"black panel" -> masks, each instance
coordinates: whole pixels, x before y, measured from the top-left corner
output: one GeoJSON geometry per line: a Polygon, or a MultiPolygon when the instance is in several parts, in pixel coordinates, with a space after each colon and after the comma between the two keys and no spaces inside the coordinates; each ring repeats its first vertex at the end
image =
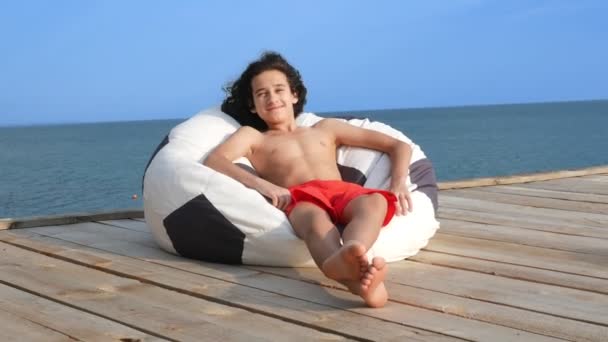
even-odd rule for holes
{"type": "Polygon", "coordinates": [[[157,154],[163,147],[169,143],[169,136],[167,135],[157,147],[150,158],[144,170],[144,172],[142,178],[142,194],[143,192],[143,180],[144,178],[148,168],[154,158],[157,154]]]}
{"type": "Polygon", "coordinates": [[[358,169],[351,167],[345,166],[338,164],[337,165],[343,181],[354,183],[363,186],[367,180],[366,176],[360,171],[358,169]]]}
{"type": "Polygon", "coordinates": [[[199,195],[169,215],[163,222],[174,247],[179,254],[185,257],[206,261],[233,264],[241,264],[244,245],[245,234],[223,216],[204,195],[199,195]]]}
{"type": "Polygon", "coordinates": [[[411,164],[409,168],[410,179],[413,184],[417,184],[417,191],[425,193],[431,200],[436,213],[438,206],[438,190],[436,176],[431,161],[427,159],[421,159],[411,164]]]}

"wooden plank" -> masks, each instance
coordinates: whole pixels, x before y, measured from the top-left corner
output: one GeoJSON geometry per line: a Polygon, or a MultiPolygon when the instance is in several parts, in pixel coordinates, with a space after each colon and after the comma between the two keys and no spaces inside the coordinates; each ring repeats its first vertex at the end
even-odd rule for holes
{"type": "Polygon", "coordinates": [[[525,184],[524,186],[532,188],[562,191],[581,193],[586,193],[604,195],[608,195],[608,185],[602,182],[597,182],[589,180],[585,180],[584,178],[569,178],[567,179],[561,179],[542,182],[525,184]]]}
{"type": "Polygon", "coordinates": [[[599,325],[608,330],[608,295],[542,284],[492,276],[485,274],[414,262],[407,261],[393,265],[393,270],[400,270],[392,273],[391,280],[405,285],[479,300],[562,317],[599,325]]]}
{"type": "Polygon", "coordinates": [[[70,336],[38,324],[7,312],[0,308],[0,340],[5,342],[38,341],[51,341],[55,342],[74,341],[70,336]]]}
{"type": "Polygon", "coordinates": [[[70,241],[87,245],[94,245],[97,240],[97,233],[104,230],[106,234],[111,234],[111,238],[115,241],[132,241],[141,243],[148,246],[156,248],[158,246],[149,232],[124,228],[120,226],[112,226],[113,229],[106,230],[103,228],[111,226],[95,222],[85,222],[66,226],[50,226],[38,228],[34,228],[38,232],[45,235],[61,238],[65,235],[70,235],[70,241]]]}
{"type": "Polygon", "coordinates": [[[440,220],[448,219],[486,224],[495,224],[541,231],[551,232],[573,236],[581,236],[608,239],[608,231],[602,228],[592,227],[564,221],[559,219],[539,218],[530,214],[507,214],[491,213],[474,210],[445,207],[440,207],[438,211],[438,216],[440,220]]]}
{"type": "Polygon", "coordinates": [[[560,221],[577,224],[589,227],[604,228],[608,228],[608,215],[586,213],[582,213],[552,209],[527,207],[529,206],[502,203],[501,204],[479,200],[446,195],[439,196],[439,205],[447,207],[480,211],[491,213],[506,214],[516,216],[526,215],[533,216],[539,219],[552,220],[559,219],[560,221]]]}
{"type": "MultiPolygon", "coordinates": [[[[453,341],[452,337],[410,327],[408,321],[398,324],[376,319],[368,315],[342,310],[341,306],[350,308],[360,306],[350,296],[335,297],[309,284],[313,289],[311,296],[317,301],[310,301],[308,297],[300,298],[296,296],[280,294],[276,291],[267,291],[251,284],[239,285],[240,279],[252,279],[261,272],[236,266],[211,264],[180,258],[146,246],[124,241],[112,243],[108,242],[103,250],[92,248],[53,238],[41,236],[28,229],[12,232],[0,233],[0,240],[68,261],[91,267],[124,277],[130,277],[142,282],[195,297],[211,300],[243,308],[252,312],[260,313],[335,334],[354,337],[365,340],[406,340],[453,341]],[[116,254],[113,250],[151,260],[146,261],[116,254]],[[205,276],[196,272],[210,274],[205,276]]],[[[296,289],[302,287],[292,282],[286,284],[280,276],[273,279],[263,278],[267,282],[277,282],[279,286],[296,289]]]]}
{"type": "Polygon", "coordinates": [[[608,166],[599,166],[576,170],[565,170],[549,172],[518,175],[499,177],[479,178],[475,179],[444,182],[437,183],[440,190],[456,189],[463,188],[498,185],[505,184],[516,184],[566,178],[575,177],[579,177],[598,174],[604,174],[608,173],[608,166]]]}
{"type": "Polygon", "coordinates": [[[110,340],[137,341],[141,340],[152,341],[166,341],[101,317],[69,307],[15,288],[0,284],[0,316],[4,316],[0,320],[0,340],[5,341],[8,336],[21,341],[32,341],[36,340],[43,341],[53,340],[53,336],[59,334],[58,340],[78,340],[95,341],[110,340]],[[22,327],[16,334],[10,336],[2,335],[7,333],[6,328],[14,329],[26,323],[26,327],[22,327]],[[16,319],[10,324],[3,319],[7,314],[16,319]],[[32,332],[43,332],[38,336],[27,336],[32,332]]]}
{"type": "MultiPolygon", "coordinates": [[[[340,290],[332,289],[322,289],[315,285],[266,274],[260,274],[244,277],[220,276],[228,269],[221,265],[208,264],[184,259],[178,262],[154,258],[154,262],[187,271],[190,278],[196,274],[210,276],[217,279],[224,279],[250,288],[254,288],[289,297],[342,309],[339,314],[342,318],[347,313],[363,314],[386,322],[391,322],[401,325],[400,331],[406,326],[466,339],[481,340],[493,339],[498,340],[510,340],[523,337],[530,340],[545,340],[544,336],[528,333],[513,329],[428,310],[395,302],[380,310],[376,309],[362,308],[359,300],[354,300],[352,295],[340,290]]],[[[146,252],[131,242],[124,242],[128,247],[117,247],[116,242],[112,243],[109,241],[103,248],[116,254],[115,247],[128,255],[137,255],[141,258],[146,252]]],[[[178,282],[182,287],[203,282],[192,277],[192,280],[178,282]]],[[[222,300],[235,300],[234,296],[222,296],[222,300]]],[[[113,262],[107,267],[113,267],[117,264],[113,262]]],[[[363,326],[359,324],[354,330],[358,330],[363,326]]],[[[334,320],[323,318],[324,322],[334,320]]],[[[282,317],[286,317],[285,313],[281,313],[282,317]]],[[[383,339],[376,335],[375,339],[383,339]]]]}
{"type": "Polygon", "coordinates": [[[57,302],[94,313],[107,319],[111,319],[161,337],[182,340],[226,340],[263,339],[280,340],[292,338],[311,339],[343,339],[342,336],[322,332],[234,307],[219,304],[161,288],[135,280],[120,277],[33,252],[1,242],[0,254],[4,262],[0,267],[4,282],[51,299],[57,302]]]}
{"type": "Polygon", "coordinates": [[[496,193],[477,190],[474,188],[459,190],[449,190],[441,195],[447,195],[465,198],[477,199],[492,202],[514,204],[532,207],[556,209],[570,211],[592,213],[608,215],[608,204],[596,203],[580,202],[557,199],[533,197],[516,194],[512,194],[496,193]]]}
{"type": "Polygon", "coordinates": [[[608,196],[604,195],[569,192],[540,189],[525,187],[520,185],[516,186],[512,185],[503,185],[499,186],[473,188],[478,191],[502,193],[533,197],[548,198],[560,199],[573,201],[608,204],[608,196]]]}
{"type": "Polygon", "coordinates": [[[576,275],[562,272],[512,264],[469,257],[423,250],[414,256],[409,258],[408,260],[429,264],[461,269],[499,276],[547,284],[600,293],[608,294],[608,283],[605,279],[576,275]]]}
{"type": "Polygon", "coordinates": [[[124,219],[122,220],[114,220],[98,221],[99,223],[111,225],[128,229],[146,233],[150,233],[150,229],[144,221],[129,219],[124,219]]]}
{"type": "Polygon", "coordinates": [[[446,219],[441,219],[441,231],[437,234],[446,234],[453,235],[520,244],[521,245],[531,246],[598,255],[608,255],[608,240],[581,236],[575,236],[508,226],[504,225],[485,224],[446,219]]]}
{"type": "Polygon", "coordinates": [[[427,246],[426,250],[493,261],[557,271],[578,275],[608,279],[608,257],[604,255],[598,255],[578,253],[535,247],[519,245],[517,244],[450,235],[437,234],[427,246]]]}
{"type": "MultiPolygon", "coordinates": [[[[387,281],[387,286],[391,296],[391,300],[428,308],[455,315],[488,322],[493,322],[504,326],[564,339],[582,341],[582,340],[599,341],[608,337],[608,328],[594,324],[554,316],[498,303],[494,303],[465,296],[450,294],[451,281],[442,283],[440,291],[429,290],[427,286],[411,286],[402,284],[402,278],[410,278],[410,273],[403,266],[407,262],[391,263],[389,267],[393,270],[387,281]]],[[[251,267],[257,270],[290,278],[321,284],[325,286],[344,288],[339,284],[327,279],[317,269],[298,269],[263,267],[251,267]]],[[[434,281],[433,272],[415,280],[417,282],[434,281]]],[[[461,286],[460,282],[455,286],[461,286]]]]}
{"type": "Polygon", "coordinates": [[[57,215],[17,218],[0,218],[0,230],[47,226],[52,225],[64,225],[84,222],[133,218],[143,218],[143,210],[120,210],[118,211],[114,211],[90,213],[76,213],[57,215]]]}

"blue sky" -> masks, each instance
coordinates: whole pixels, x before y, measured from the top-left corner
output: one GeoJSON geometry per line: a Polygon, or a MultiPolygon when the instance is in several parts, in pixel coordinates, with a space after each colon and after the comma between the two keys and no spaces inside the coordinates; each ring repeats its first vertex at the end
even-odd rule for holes
{"type": "Polygon", "coordinates": [[[85,122],[188,117],[201,109],[219,104],[223,97],[222,86],[234,78],[265,49],[278,51],[300,70],[309,91],[307,110],[316,112],[505,103],[557,101],[608,98],[608,23],[608,2],[579,0],[517,1],[484,0],[406,1],[222,1],[63,1],[25,1],[3,1],[0,5],[0,125],[71,122],[85,122]]]}

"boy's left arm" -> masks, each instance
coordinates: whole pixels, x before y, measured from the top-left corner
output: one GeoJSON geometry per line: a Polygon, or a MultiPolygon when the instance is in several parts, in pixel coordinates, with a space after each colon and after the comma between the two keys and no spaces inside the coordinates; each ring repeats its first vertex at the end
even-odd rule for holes
{"type": "Polygon", "coordinates": [[[335,137],[337,146],[345,145],[372,149],[386,153],[389,155],[391,162],[391,182],[389,190],[395,194],[398,198],[397,205],[398,203],[397,213],[403,215],[412,210],[412,202],[406,182],[409,172],[409,168],[412,152],[410,145],[381,132],[363,128],[357,127],[339,120],[331,119],[325,119],[314,125],[320,128],[329,130],[335,137]]]}

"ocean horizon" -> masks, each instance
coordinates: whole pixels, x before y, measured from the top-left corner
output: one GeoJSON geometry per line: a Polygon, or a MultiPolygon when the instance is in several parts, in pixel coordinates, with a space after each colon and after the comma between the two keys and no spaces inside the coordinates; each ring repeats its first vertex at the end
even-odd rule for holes
{"type": "MultiPolygon", "coordinates": [[[[347,116],[364,117],[387,124],[401,131],[419,145],[434,165],[439,181],[444,181],[583,168],[608,164],[608,100],[577,101],[394,109],[358,110],[316,113],[322,116],[347,116]]],[[[146,163],[156,147],[172,127],[185,120],[180,118],[108,122],[46,123],[0,126],[0,217],[20,217],[126,209],[142,209],[141,181],[146,163]]]]}
{"type": "MultiPolygon", "coordinates": [[[[559,101],[537,101],[517,103],[512,103],[474,104],[459,105],[429,106],[398,108],[357,109],[323,111],[312,111],[305,108],[305,112],[311,112],[323,116],[334,114],[339,115],[345,115],[363,113],[370,113],[400,111],[437,110],[453,110],[462,108],[466,108],[470,109],[482,107],[500,107],[511,106],[534,105],[545,105],[549,104],[554,105],[562,104],[581,103],[608,102],[608,99],[581,99],[583,100],[559,101]]],[[[174,116],[161,117],[146,119],[105,120],[61,121],[43,121],[27,123],[14,123],[4,124],[0,122],[0,128],[49,126],[72,125],[80,125],[106,123],[150,122],[153,121],[184,121],[198,112],[194,112],[187,116],[182,117],[174,116]]],[[[218,102],[217,107],[221,106],[218,102]]]]}

